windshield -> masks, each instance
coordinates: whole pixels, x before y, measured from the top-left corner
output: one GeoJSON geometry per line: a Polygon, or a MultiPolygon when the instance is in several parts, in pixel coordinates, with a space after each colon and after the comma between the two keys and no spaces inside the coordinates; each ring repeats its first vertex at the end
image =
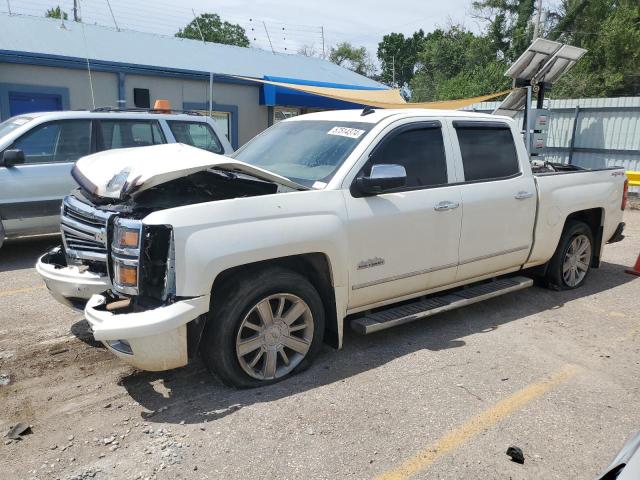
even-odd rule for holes
{"type": "Polygon", "coordinates": [[[32,120],[33,117],[23,116],[17,116],[8,119],[0,124],[0,137],[8,134],[28,122],[32,120]]]}
{"type": "Polygon", "coordinates": [[[374,124],[361,122],[347,122],[304,120],[280,122],[253,139],[232,156],[238,160],[273,172],[310,188],[316,182],[327,183],[344,161],[374,124]]]}

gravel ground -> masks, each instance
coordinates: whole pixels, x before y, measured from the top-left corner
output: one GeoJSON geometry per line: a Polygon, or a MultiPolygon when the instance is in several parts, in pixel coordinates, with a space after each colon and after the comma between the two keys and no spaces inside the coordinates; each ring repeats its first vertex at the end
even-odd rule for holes
{"type": "Polygon", "coordinates": [[[0,255],[0,432],[21,421],[31,425],[31,432],[18,441],[0,439],[0,477],[7,479],[80,479],[357,478],[421,478],[544,479],[593,478],[610,460],[630,433],[640,428],[640,279],[624,273],[640,253],[640,211],[627,211],[627,240],[605,248],[603,267],[594,271],[585,287],[573,292],[553,292],[537,287],[367,337],[348,333],[342,352],[326,347],[311,370],[272,387],[240,391],[226,388],[208,375],[200,362],[171,372],[145,373],[123,365],[92,339],[82,315],[56,303],[43,288],[33,266],[36,256],[58,240],[54,238],[4,245],[0,255]],[[511,444],[524,450],[525,464],[513,463],[504,453],[511,444]]]}

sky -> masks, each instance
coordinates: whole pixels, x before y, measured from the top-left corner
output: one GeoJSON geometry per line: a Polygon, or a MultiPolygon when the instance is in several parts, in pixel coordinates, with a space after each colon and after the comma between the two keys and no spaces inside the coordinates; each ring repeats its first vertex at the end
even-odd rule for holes
{"type": "MultiPolygon", "coordinates": [[[[339,42],[346,41],[358,46],[365,46],[374,59],[378,43],[386,33],[401,32],[409,35],[421,27],[426,32],[451,23],[461,23],[474,32],[483,28],[471,15],[471,0],[395,0],[391,2],[372,0],[325,0],[319,1],[265,0],[185,0],[178,2],[166,0],[79,0],[82,17],[85,22],[114,27],[114,21],[109,9],[109,2],[119,28],[171,35],[192,20],[194,16],[206,12],[217,12],[223,19],[243,26],[254,47],[285,53],[296,53],[302,45],[312,46],[318,54],[322,52],[322,31],[324,31],[325,50],[339,42]]],[[[10,7],[13,13],[41,16],[47,9],[58,5],[71,16],[73,0],[0,0],[0,11],[7,12],[10,7]]]]}

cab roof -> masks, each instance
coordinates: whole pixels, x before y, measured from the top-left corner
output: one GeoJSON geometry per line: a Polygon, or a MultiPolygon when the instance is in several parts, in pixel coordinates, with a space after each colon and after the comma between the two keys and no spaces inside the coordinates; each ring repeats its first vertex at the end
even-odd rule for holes
{"type": "Polygon", "coordinates": [[[375,124],[390,117],[407,117],[418,116],[448,118],[475,118],[479,120],[505,120],[512,122],[511,117],[497,116],[491,114],[457,110],[447,110],[416,108],[410,108],[406,109],[372,109],[369,113],[362,115],[363,109],[339,110],[317,112],[289,118],[286,121],[324,120],[329,121],[345,121],[370,123],[375,124]]]}

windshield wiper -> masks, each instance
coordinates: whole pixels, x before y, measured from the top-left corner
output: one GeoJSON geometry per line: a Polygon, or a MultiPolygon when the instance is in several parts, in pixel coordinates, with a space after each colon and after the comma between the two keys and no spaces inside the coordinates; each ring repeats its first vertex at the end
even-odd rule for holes
{"type": "MultiPolygon", "coordinates": [[[[238,173],[258,180],[270,183],[278,184],[278,182],[276,181],[269,180],[258,175],[255,175],[249,172],[241,171],[237,173],[221,168],[214,167],[210,169],[216,173],[225,175],[228,178],[233,179],[238,178],[238,173]]],[[[294,184],[297,190],[311,190],[311,188],[301,184],[281,175],[279,175],[286,179],[290,182],[294,184]]]]}

